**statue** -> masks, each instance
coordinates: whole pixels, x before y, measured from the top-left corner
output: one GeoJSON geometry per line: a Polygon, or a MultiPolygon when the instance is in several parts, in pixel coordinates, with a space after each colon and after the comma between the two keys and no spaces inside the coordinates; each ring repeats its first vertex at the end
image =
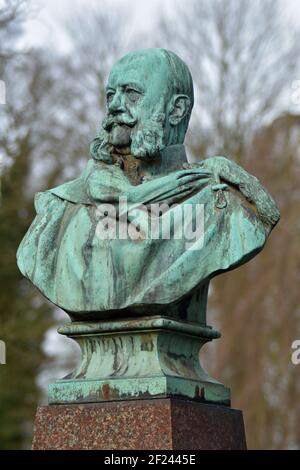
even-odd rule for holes
{"type": "Polygon", "coordinates": [[[147,49],[127,54],[116,63],[110,73],[107,85],[107,113],[99,133],[91,144],[91,158],[80,178],[36,195],[35,204],[37,214],[17,253],[18,266],[23,274],[52,302],[67,312],[72,321],[58,330],[79,342],[82,351],[82,362],[70,376],[50,385],[49,402],[57,403],[176,395],[228,405],[230,401],[229,389],[208,376],[199,363],[198,352],[203,344],[221,335],[206,324],[206,307],[209,282],[212,277],[235,268],[248,261],[261,251],[271,231],[279,220],[279,212],[273,199],[257,179],[231,160],[222,156],[211,157],[196,163],[187,163],[184,141],[194,101],[192,77],[185,63],[174,53],[164,49],[147,49]],[[188,224],[184,233],[190,237],[178,236],[178,228],[184,226],[184,214],[188,224]],[[164,233],[163,222],[169,221],[169,230],[164,233]],[[156,228],[151,236],[149,226],[156,228]]]}

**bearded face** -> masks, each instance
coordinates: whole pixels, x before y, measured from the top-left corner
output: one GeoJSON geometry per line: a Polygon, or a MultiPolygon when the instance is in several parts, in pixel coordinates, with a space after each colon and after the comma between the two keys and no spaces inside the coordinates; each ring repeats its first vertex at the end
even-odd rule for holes
{"type": "Polygon", "coordinates": [[[151,116],[144,118],[136,113],[129,106],[123,110],[111,112],[108,104],[108,112],[102,124],[102,129],[92,144],[91,152],[94,158],[99,159],[106,162],[110,162],[112,154],[130,154],[139,159],[154,159],[157,155],[164,147],[165,120],[164,105],[162,99],[157,105],[151,116]]]}
{"type": "Polygon", "coordinates": [[[139,159],[155,159],[163,148],[174,143],[182,142],[184,138],[185,128],[178,134],[180,127],[180,123],[190,108],[188,104],[189,98],[185,95],[175,94],[174,77],[171,72],[169,63],[156,49],[129,54],[121,59],[112,69],[109,77],[106,90],[107,106],[107,114],[102,124],[102,128],[91,147],[92,157],[109,163],[113,161],[112,155],[131,155],[139,159]]]}

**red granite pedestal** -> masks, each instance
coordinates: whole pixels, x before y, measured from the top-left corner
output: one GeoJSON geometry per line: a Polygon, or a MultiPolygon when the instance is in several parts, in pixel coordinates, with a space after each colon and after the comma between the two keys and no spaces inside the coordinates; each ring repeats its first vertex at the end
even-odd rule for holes
{"type": "Polygon", "coordinates": [[[33,444],[32,449],[37,450],[55,449],[64,450],[78,449],[95,450],[178,450],[225,449],[246,449],[246,442],[242,412],[228,407],[219,406],[172,398],[137,400],[88,404],[54,405],[42,406],[38,408],[36,416],[33,444]]]}

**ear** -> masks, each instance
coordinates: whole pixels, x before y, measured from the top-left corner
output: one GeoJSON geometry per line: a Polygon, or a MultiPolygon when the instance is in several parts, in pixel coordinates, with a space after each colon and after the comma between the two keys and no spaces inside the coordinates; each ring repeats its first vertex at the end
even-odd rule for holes
{"type": "Polygon", "coordinates": [[[183,118],[187,115],[190,109],[191,102],[188,96],[186,95],[174,95],[171,100],[170,107],[169,116],[169,120],[170,124],[174,126],[178,125],[183,118]]]}

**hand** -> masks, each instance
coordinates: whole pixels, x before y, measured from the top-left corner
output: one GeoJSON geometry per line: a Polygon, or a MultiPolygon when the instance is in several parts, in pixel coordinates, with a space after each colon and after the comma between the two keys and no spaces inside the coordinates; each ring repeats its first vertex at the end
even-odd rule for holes
{"type": "Polygon", "coordinates": [[[163,202],[168,203],[169,205],[198,190],[205,184],[207,183],[207,179],[212,177],[211,171],[198,167],[194,169],[188,169],[176,171],[164,176],[151,179],[140,185],[132,187],[130,189],[126,194],[129,202],[143,204],[147,204],[163,202]]]}

